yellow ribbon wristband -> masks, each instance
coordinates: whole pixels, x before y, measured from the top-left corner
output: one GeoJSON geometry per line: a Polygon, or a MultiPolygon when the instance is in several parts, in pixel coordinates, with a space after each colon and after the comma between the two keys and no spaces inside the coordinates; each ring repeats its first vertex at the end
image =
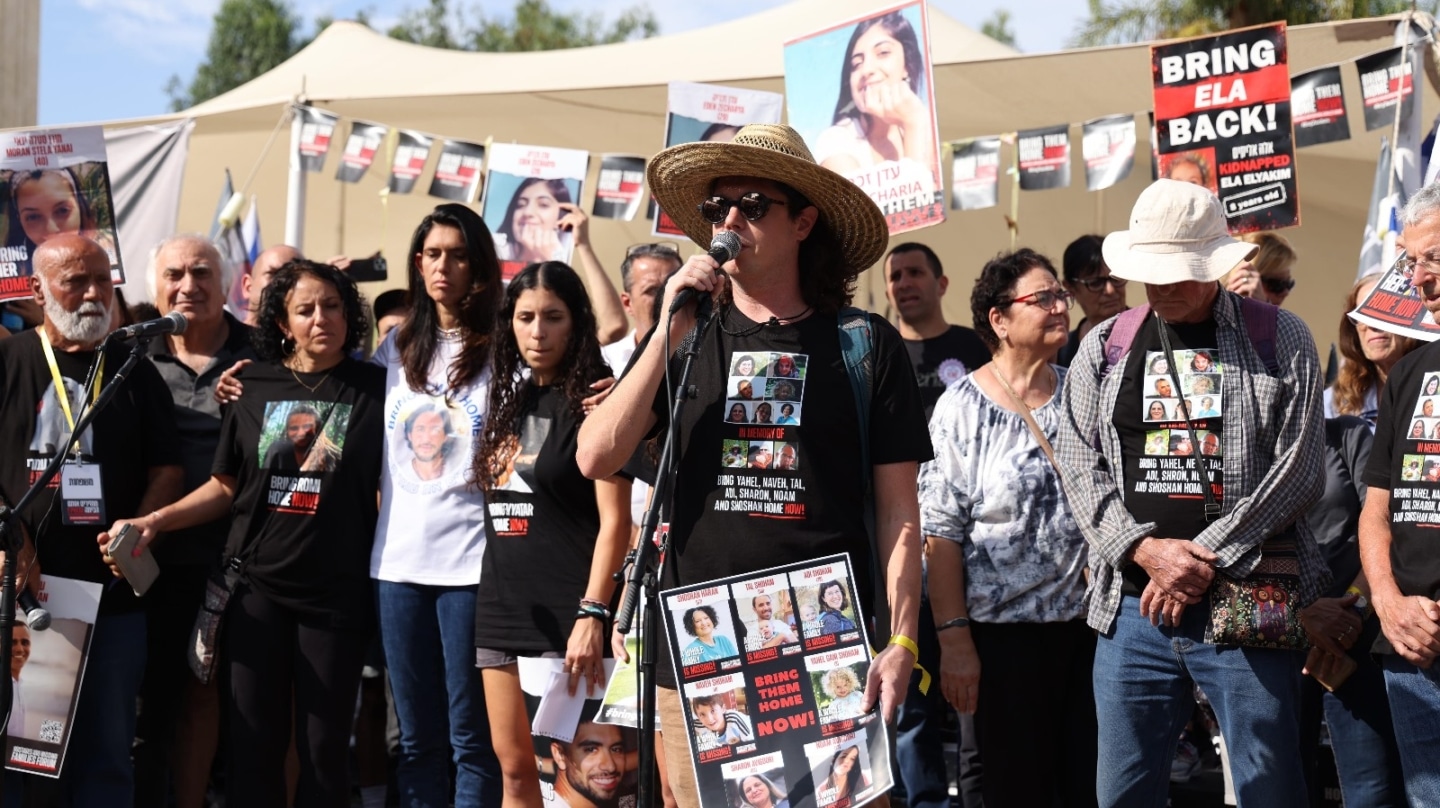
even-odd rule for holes
{"type": "Polygon", "coordinates": [[[919,647],[914,640],[904,635],[896,634],[890,638],[889,644],[898,646],[910,652],[916,660],[912,668],[921,672],[921,678],[919,684],[919,689],[922,694],[928,694],[933,676],[919,663],[919,647]]]}

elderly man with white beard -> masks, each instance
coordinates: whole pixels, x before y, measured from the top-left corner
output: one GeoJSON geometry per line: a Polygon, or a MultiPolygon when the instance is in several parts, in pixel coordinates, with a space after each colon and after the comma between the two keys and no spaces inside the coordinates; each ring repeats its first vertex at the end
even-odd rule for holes
{"type": "Polygon", "coordinates": [[[142,358],[86,434],[75,441],[66,440],[80,411],[92,404],[101,386],[110,382],[124,362],[129,347],[119,343],[99,352],[110,325],[114,298],[108,257],[99,245],[76,234],[53,237],[34,252],[31,287],[45,318],[39,328],[0,341],[0,499],[15,504],[59,450],[67,452],[66,491],[56,485],[19,516],[34,541],[41,566],[47,574],[106,585],[90,646],[87,676],[74,717],[69,749],[72,762],[60,777],[61,803],[74,806],[129,806],[134,802],[130,750],[135,731],[135,705],[145,667],[146,620],[130,586],[114,581],[96,540],[115,519],[144,514],[171,502],[179,492],[182,475],[170,394],[153,366],[142,358]],[[83,389],[91,365],[98,362],[101,368],[95,388],[83,389]],[[82,502],[100,503],[99,514],[82,502]]]}

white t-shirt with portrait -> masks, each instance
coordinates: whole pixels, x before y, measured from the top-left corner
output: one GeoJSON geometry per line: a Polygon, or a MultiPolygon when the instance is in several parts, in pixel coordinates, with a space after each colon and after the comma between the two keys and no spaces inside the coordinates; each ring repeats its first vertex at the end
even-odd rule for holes
{"type": "MultiPolygon", "coordinates": [[[[483,430],[491,372],[488,365],[470,386],[451,392],[450,399],[413,390],[406,380],[396,339],[398,328],[381,345],[372,360],[386,369],[384,468],[381,478],[381,508],[371,560],[370,577],[380,580],[438,586],[465,586],[479,583],[485,540],[484,495],[469,483],[471,458],[483,430]]],[[[461,338],[440,338],[437,343],[429,378],[430,390],[445,390],[449,366],[461,349],[461,338]]]]}

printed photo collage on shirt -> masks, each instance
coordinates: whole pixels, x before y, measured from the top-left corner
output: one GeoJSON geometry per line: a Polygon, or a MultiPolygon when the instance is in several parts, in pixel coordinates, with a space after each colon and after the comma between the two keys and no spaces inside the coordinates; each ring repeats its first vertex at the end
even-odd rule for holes
{"type": "MultiPolygon", "coordinates": [[[[809,355],[772,352],[736,352],[729,358],[724,420],[727,424],[773,426],[800,426],[802,417],[804,384],[809,355]]],[[[776,439],[776,435],[748,436],[742,431],[739,436],[723,440],[721,467],[729,469],[750,468],[798,471],[800,467],[798,445],[792,441],[776,439]]]]}
{"type": "Polygon", "coordinates": [[[1180,364],[1178,374],[1182,390],[1176,391],[1165,352],[1153,351],[1146,353],[1142,391],[1143,422],[1158,426],[1147,431],[1144,452],[1148,456],[1190,456],[1198,452],[1205,456],[1220,457],[1222,453],[1221,430],[1203,428],[1209,421],[1222,417],[1222,370],[1213,349],[1175,351],[1176,359],[1180,364]],[[1194,436],[1185,425],[1187,414],[1196,427],[1194,436]]]}
{"type": "Polygon", "coordinates": [[[1440,372],[1425,373],[1420,395],[1415,405],[1407,437],[1412,440],[1440,440],[1440,372]]]}

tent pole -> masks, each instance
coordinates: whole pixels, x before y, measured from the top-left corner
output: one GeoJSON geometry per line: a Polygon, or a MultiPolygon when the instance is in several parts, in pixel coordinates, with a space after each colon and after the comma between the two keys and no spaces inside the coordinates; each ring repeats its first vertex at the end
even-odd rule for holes
{"type": "Polygon", "coordinates": [[[301,163],[300,146],[305,116],[298,114],[292,114],[291,123],[291,143],[288,159],[288,178],[285,235],[284,243],[303,252],[305,203],[306,199],[306,173],[301,163]]]}

